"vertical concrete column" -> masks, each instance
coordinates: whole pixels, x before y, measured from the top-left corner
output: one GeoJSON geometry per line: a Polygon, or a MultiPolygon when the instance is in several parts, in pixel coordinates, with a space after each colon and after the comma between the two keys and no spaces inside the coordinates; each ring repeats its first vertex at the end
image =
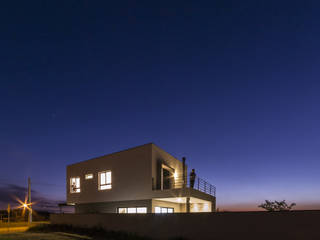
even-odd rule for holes
{"type": "Polygon", "coordinates": [[[211,204],[211,212],[216,212],[216,199],[212,201],[211,204]]]}
{"type": "Polygon", "coordinates": [[[186,212],[189,213],[190,213],[190,197],[187,197],[186,200],[186,212]]]}

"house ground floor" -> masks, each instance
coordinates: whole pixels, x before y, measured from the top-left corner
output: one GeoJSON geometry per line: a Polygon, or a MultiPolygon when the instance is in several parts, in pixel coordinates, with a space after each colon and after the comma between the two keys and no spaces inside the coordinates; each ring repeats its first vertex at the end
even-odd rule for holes
{"type": "Polygon", "coordinates": [[[157,198],[141,200],[120,201],[110,202],[86,203],[79,204],[75,204],[75,213],[118,213],[122,214],[129,213],[127,214],[134,213],[180,213],[189,212],[193,213],[200,212],[211,212],[215,211],[215,199],[210,201],[194,197],[171,197],[167,198],[157,198]]]}

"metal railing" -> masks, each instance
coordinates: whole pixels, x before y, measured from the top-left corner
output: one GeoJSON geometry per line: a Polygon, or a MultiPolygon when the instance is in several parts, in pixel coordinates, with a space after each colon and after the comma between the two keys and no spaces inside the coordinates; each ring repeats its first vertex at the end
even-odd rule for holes
{"type": "Polygon", "coordinates": [[[172,188],[176,189],[185,187],[192,188],[210,195],[215,196],[216,196],[216,187],[203,179],[198,177],[195,178],[194,182],[190,181],[190,177],[189,176],[185,178],[185,182],[183,178],[184,177],[176,177],[169,180],[167,186],[163,189],[172,189],[172,188]]]}

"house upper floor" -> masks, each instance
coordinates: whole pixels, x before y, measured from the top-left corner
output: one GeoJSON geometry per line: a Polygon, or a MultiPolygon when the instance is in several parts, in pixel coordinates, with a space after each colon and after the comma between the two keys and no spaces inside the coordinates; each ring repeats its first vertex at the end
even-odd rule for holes
{"type": "MultiPolygon", "coordinates": [[[[83,203],[121,201],[133,200],[150,199],[161,196],[164,192],[170,197],[174,193],[173,189],[182,189],[190,187],[190,181],[187,180],[188,172],[187,165],[177,159],[154,144],[151,143],[118,152],[74,164],[67,166],[66,193],[68,203],[83,203]]],[[[209,195],[215,195],[215,187],[197,177],[192,183],[193,188],[203,192],[209,195]]]]}

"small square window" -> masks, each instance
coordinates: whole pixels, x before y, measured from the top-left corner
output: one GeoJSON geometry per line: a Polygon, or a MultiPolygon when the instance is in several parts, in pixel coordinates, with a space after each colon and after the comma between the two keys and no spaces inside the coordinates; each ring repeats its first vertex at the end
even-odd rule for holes
{"type": "Polygon", "coordinates": [[[85,177],[85,179],[93,179],[93,174],[86,174],[85,177]]]}
{"type": "Polygon", "coordinates": [[[126,214],[124,213],[133,214],[146,214],[147,212],[147,207],[130,207],[128,208],[120,207],[116,209],[119,214],[126,214]]]}
{"type": "Polygon", "coordinates": [[[137,213],[137,208],[129,208],[127,209],[128,213],[137,213]]]}
{"type": "Polygon", "coordinates": [[[147,208],[145,207],[138,207],[137,209],[137,213],[147,213],[147,208]]]}
{"type": "Polygon", "coordinates": [[[122,214],[127,213],[127,208],[118,208],[118,213],[122,214]]]}
{"type": "Polygon", "coordinates": [[[155,207],[155,213],[174,213],[174,208],[160,207],[155,207]]]}

